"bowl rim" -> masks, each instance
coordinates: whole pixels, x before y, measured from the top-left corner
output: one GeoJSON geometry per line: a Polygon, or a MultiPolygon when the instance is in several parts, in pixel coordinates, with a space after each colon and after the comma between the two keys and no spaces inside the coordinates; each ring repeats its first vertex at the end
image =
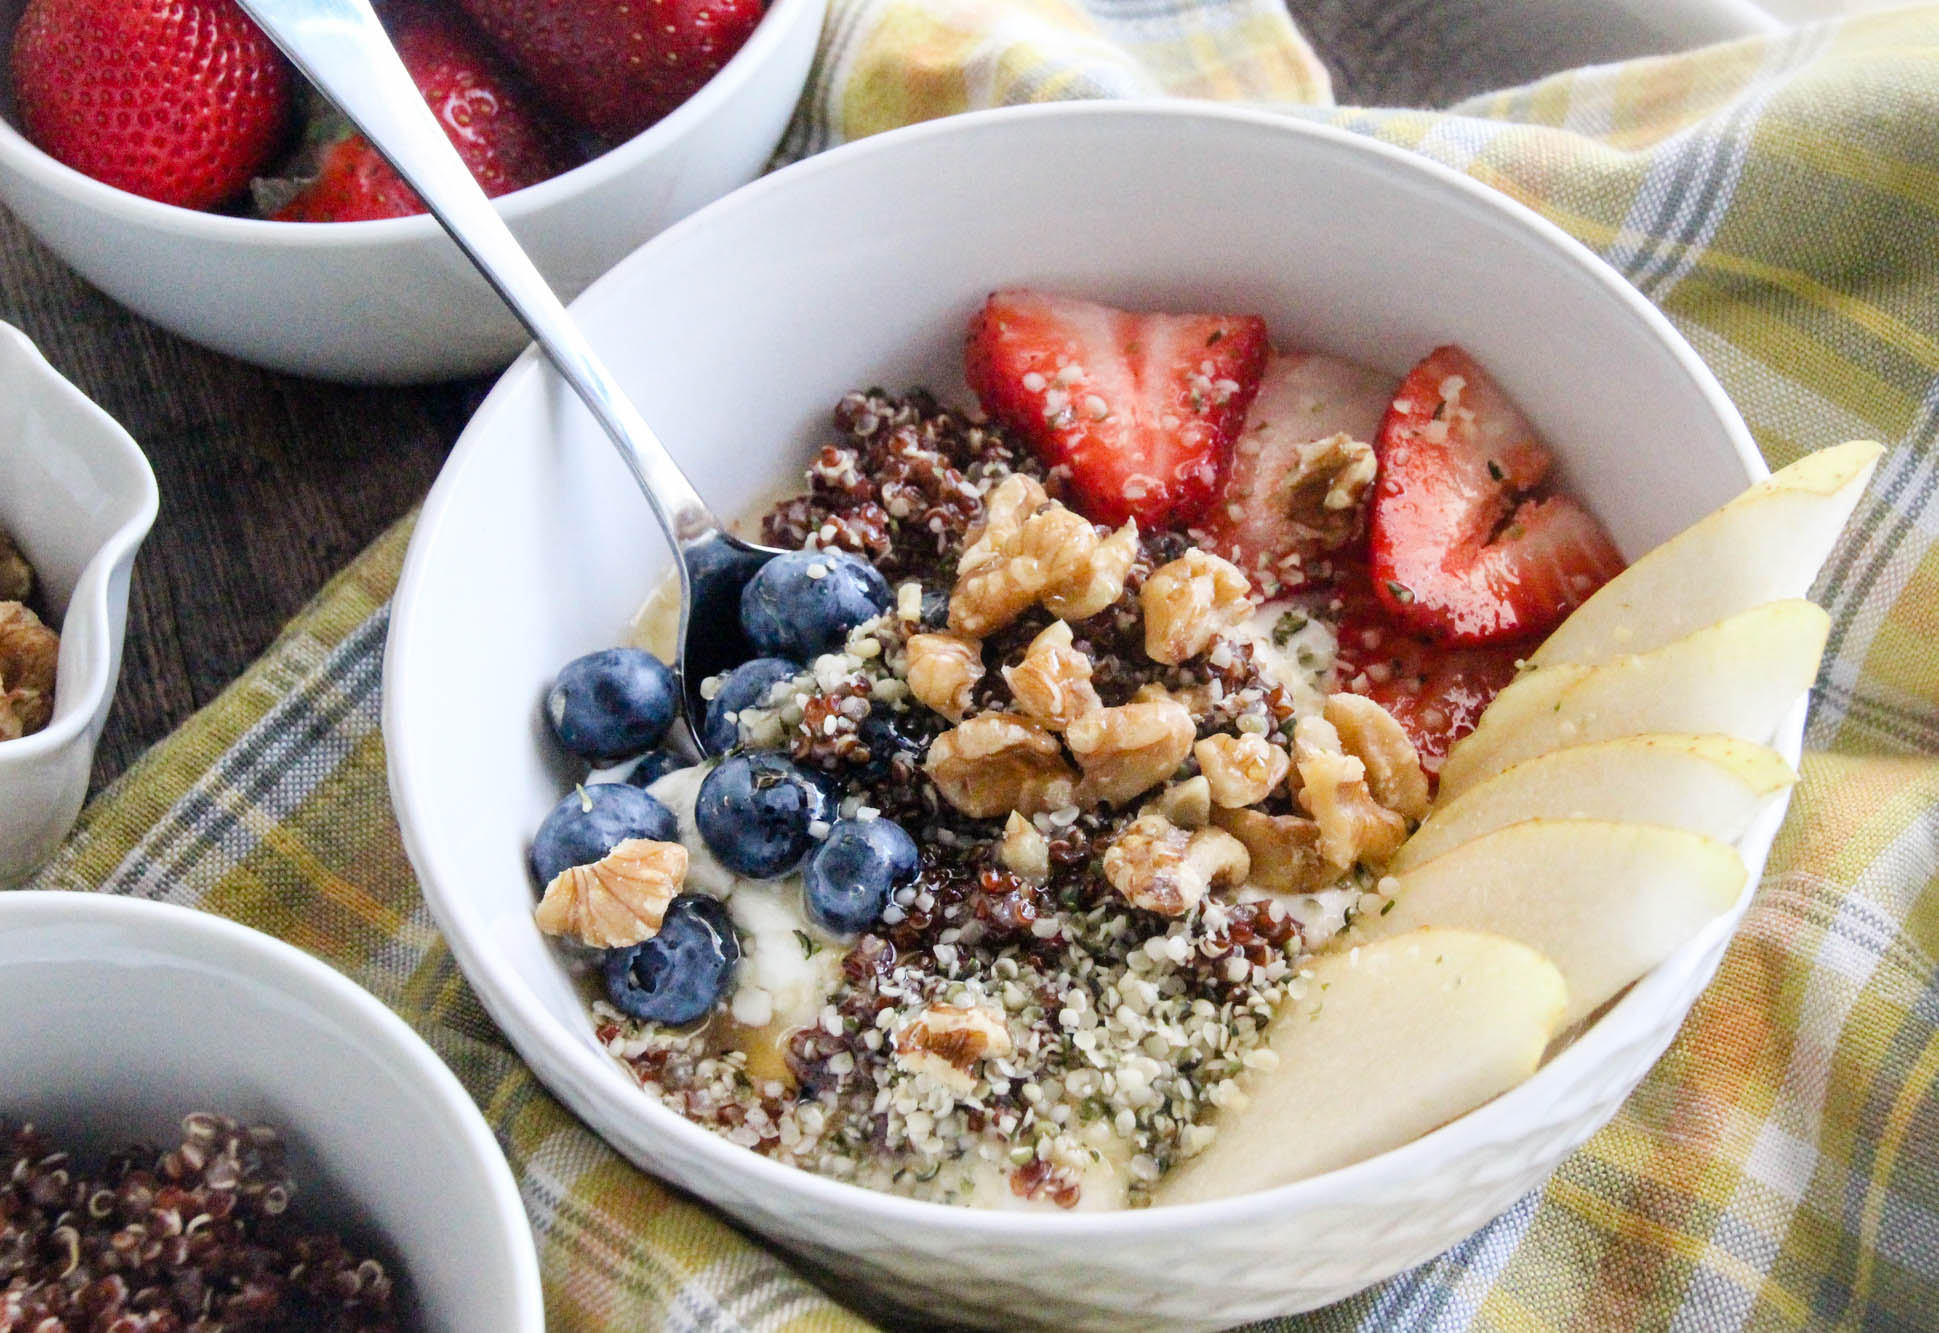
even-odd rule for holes
{"type": "Polygon", "coordinates": [[[231,919],[190,906],[107,892],[25,889],[0,894],[0,938],[22,928],[76,925],[124,928],[171,955],[202,965],[240,956],[289,979],[292,994],[321,994],[360,1029],[363,1040],[379,1045],[383,1058],[402,1061],[408,1079],[431,1093],[446,1132],[453,1130],[493,1201],[493,1228],[505,1238],[512,1260],[511,1284],[516,1297],[515,1322],[506,1326],[521,1333],[539,1333],[543,1326],[543,1300],[535,1237],[508,1162],[476,1103],[441,1058],[402,1017],[340,971],[292,944],[231,919]]]}
{"type": "MultiPolygon", "coordinates": [[[[1495,1126],[1524,1121],[1619,1050],[1620,1029],[1659,1007],[1667,962],[1721,948],[1748,906],[1784,806],[1739,840],[1750,872],[1738,903],[1612,1003],[1583,1034],[1519,1085],[1449,1123],[1386,1152],[1291,1184],[1195,1203],[1063,1214],[971,1208],[908,1198],[776,1162],[694,1124],[643,1093],[627,1112],[661,1135],[675,1135],[709,1168],[739,1177],[751,1192],[790,1195],[806,1205],[866,1212],[882,1223],[1011,1243],[1147,1241],[1185,1235],[1214,1223],[1226,1227],[1364,1202],[1390,1180],[1415,1178],[1436,1163],[1499,1140],[1495,1126]]],[[[1530,233],[1597,286],[1671,355],[1732,442],[1749,486],[1769,472],[1737,408],[1704,362],[1659,309],[1589,248],[1519,201],[1437,161],[1389,143],[1295,114],[1208,101],[1098,100],[1049,103],[968,112],[884,132],[799,161],[729,193],[642,245],[589,286],[578,300],[597,305],[651,249],[679,244],[688,231],[710,227],[722,213],[758,206],[769,194],[875,154],[961,135],[1044,119],[1085,117],[1135,122],[1151,118],[1229,124],[1314,140],[1337,151],[1364,155],[1448,189],[1530,233]]],[[[429,905],[467,979],[501,1028],[537,1041],[537,1061],[516,1041],[521,1058],[597,1133],[606,1136],[581,1107],[611,1105],[598,1086],[611,1059],[536,1006],[514,1006],[515,990],[502,988],[485,934],[448,910],[436,856],[413,819],[410,794],[435,767],[434,757],[415,754],[400,719],[419,585],[439,528],[449,520],[458,477],[485,456],[485,431],[526,383],[549,369],[537,347],[529,347],[498,379],[455,444],[423,504],[393,599],[384,666],[383,718],[392,806],[429,905]]],[[[1796,763],[1806,708],[1802,700],[1780,729],[1775,747],[1796,763]]]]}
{"type": "MultiPolygon", "coordinates": [[[[33,144],[9,117],[0,117],[0,166],[10,166],[43,187],[131,224],[200,243],[287,245],[316,250],[422,240],[444,235],[441,225],[428,212],[403,217],[319,224],[286,222],[191,209],[146,198],[98,180],[64,164],[33,144]]],[[[490,200],[506,223],[516,225],[552,207],[598,188],[663,154],[748,85],[762,77],[770,58],[785,42],[787,32],[813,15],[824,16],[828,0],[773,0],[746,42],[698,91],[647,129],[566,172],[490,200]]]]}
{"type": "Polygon", "coordinates": [[[56,697],[57,716],[42,730],[0,744],[0,767],[32,761],[70,744],[93,724],[119,674],[118,655],[110,651],[113,638],[108,600],[111,570],[132,559],[151,528],[159,511],[159,488],[146,455],[121,424],[53,367],[33,340],[14,325],[0,321],[0,354],[22,357],[43,388],[99,428],[89,445],[69,447],[109,453],[134,484],[122,498],[124,516],[101,541],[81,569],[59,627],[64,643],[78,617],[101,648],[93,657],[78,703],[69,706],[66,697],[56,697]]]}

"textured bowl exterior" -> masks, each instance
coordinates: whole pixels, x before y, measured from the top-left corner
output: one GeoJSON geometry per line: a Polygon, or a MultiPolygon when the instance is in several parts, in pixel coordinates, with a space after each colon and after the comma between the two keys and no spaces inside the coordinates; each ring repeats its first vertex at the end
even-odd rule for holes
{"type": "Polygon", "coordinates": [[[144,454],[121,427],[52,368],[23,333],[0,323],[0,478],[0,526],[12,535],[34,567],[62,634],[54,717],[42,732],[0,744],[0,888],[20,881],[51,856],[74,822],[87,791],[95,746],[111,706],[120,667],[129,583],[134,558],[157,513],[158,489],[144,454]]]}
{"type": "Polygon", "coordinates": [[[305,1217],[389,1249],[424,1333],[543,1333],[544,1322],[535,1244],[513,1177],[486,1123],[457,1079],[401,1019],[348,979],[290,945],[205,912],[114,895],[21,891],[0,895],[0,1014],[34,1014],[35,1022],[0,1024],[5,1114],[27,1118],[90,1156],[135,1140],[165,1142],[188,1113],[203,1109],[277,1127],[288,1147],[305,1217]]]}
{"type": "MultiPolygon", "coordinates": [[[[55,253],[100,290],[162,326],[218,351],[277,370],[319,378],[367,383],[412,383],[477,374],[506,365],[529,338],[430,216],[336,224],[279,223],[195,212],[149,201],[102,184],[53,161],[6,123],[0,123],[0,199],[55,253]]],[[[788,122],[812,63],[827,0],[776,0],[742,50],[688,102],[639,136],[573,171],[501,199],[499,211],[560,296],[569,300],[638,243],[762,172],[788,122]]],[[[18,0],[0,4],[0,23],[10,32],[18,0]]]]}
{"type": "MultiPolygon", "coordinates": [[[[1222,108],[1095,103],[979,114],[883,135],[771,175],[667,232],[590,289],[574,311],[701,491],[726,515],[756,512],[800,475],[841,392],[874,382],[961,395],[961,329],[987,290],[1028,283],[1136,306],[1259,310],[1281,343],[1327,349],[1400,374],[1431,346],[1458,340],[1493,371],[1555,446],[1570,483],[1587,496],[1632,559],[1763,475],[1749,433],[1701,362],[1647,302],[1563,233],[1482,186],[1396,149],[1285,117],[1222,108]]],[[[532,828],[570,778],[545,745],[536,702],[559,663],[619,640],[667,563],[662,544],[622,465],[569,395],[530,354],[504,377],[460,440],[421,517],[392,613],[383,720],[394,804],[430,906],[479,997],[548,1086],[615,1146],[885,1305],[993,1327],[1211,1328],[1331,1302],[1441,1251],[1505,1209],[1609,1117],[1668,1043],[1721,956],[1735,913],[1644,978],[1533,1078],[1487,1106],[1395,1151],[1315,1179],[1214,1203],[1116,1213],[982,1212],[911,1202],[788,1168],[731,1145],[647,1099],[598,1045],[574,981],[533,926],[523,850],[532,828]]],[[[1755,870],[1777,826],[1776,811],[1743,841],[1755,870]]],[[[1794,755],[1803,708],[1784,732],[1794,755]]]]}

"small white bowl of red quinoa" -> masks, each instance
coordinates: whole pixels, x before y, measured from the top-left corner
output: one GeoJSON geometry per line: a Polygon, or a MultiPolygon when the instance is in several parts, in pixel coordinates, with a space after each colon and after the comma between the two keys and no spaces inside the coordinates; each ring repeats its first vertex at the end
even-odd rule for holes
{"type": "Polygon", "coordinates": [[[0,1009],[14,1018],[0,1030],[0,1241],[0,1326],[26,1328],[212,1328],[242,1333],[303,1328],[343,1333],[449,1333],[486,1328],[535,1333],[544,1327],[535,1245],[515,1183],[490,1130],[457,1079],[403,1021],[351,981],[298,949],[223,918],[167,904],[110,895],[20,890],[0,895],[0,1009]]]}
{"type": "Polygon", "coordinates": [[[1385,146],[1267,114],[1206,108],[1075,106],[968,117],[863,143],[751,186],[626,260],[577,309],[715,508],[784,549],[742,602],[750,665],[708,684],[710,760],[682,745],[662,670],[665,556],[603,448],[530,359],[510,371],[462,439],[422,518],[393,614],[385,718],[395,804],[429,901],[478,992],[539,1074],[616,1147],[894,1307],[995,1325],[1215,1327],[1331,1301],[1442,1250],[1496,1214],[1616,1109],[1712,971],[1728,928],[1708,932],[1647,976],[1530,1081],[1418,1140],[1305,1180],[1205,1203],[1166,1205],[1166,1184],[1245,1102],[1276,1014],[1300,995],[1305,964],[1358,914],[1382,910],[1382,865],[1423,805],[1441,755],[1546,628],[1631,558],[1741,489],[1760,469],[1743,426],[1695,356],[1641,298],[1555,229],[1470,182],[1385,146]],[[1479,604],[1434,582],[1395,521],[1369,538],[1376,468],[1400,475],[1399,428],[1415,456],[1535,432],[1544,446],[1485,460],[1519,505],[1490,543],[1542,542],[1538,595],[1479,604]],[[1129,417],[1162,425],[1162,441],[1113,433],[1129,417]]]}

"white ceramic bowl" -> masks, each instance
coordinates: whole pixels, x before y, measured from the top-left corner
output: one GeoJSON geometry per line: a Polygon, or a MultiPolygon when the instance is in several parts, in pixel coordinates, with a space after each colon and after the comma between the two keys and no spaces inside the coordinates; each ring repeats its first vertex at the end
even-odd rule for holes
{"type": "Polygon", "coordinates": [[[117,423],[54,370],[26,337],[10,325],[0,324],[0,527],[10,533],[33,567],[61,637],[54,716],[43,731],[0,744],[0,888],[19,881],[48,858],[73,824],[87,791],[94,750],[110,708],[119,672],[130,575],[136,552],[157,514],[158,494],[152,471],[138,446],[117,423]]]}
{"type": "Polygon", "coordinates": [[[544,1326],[535,1243],[515,1183],[487,1125],[456,1078],[401,1019],[339,973],[293,947],[219,917],[166,904],[109,895],[23,891],[0,895],[0,1013],[33,1020],[0,1024],[0,1114],[34,1121],[63,1145],[97,1153],[134,1141],[169,1143],[185,1114],[203,1109],[278,1128],[286,1139],[304,1220],[384,1243],[427,1333],[542,1333],[544,1326]]]}
{"type": "MultiPolygon", "coordinates": [[[[1400,374],[1437,343],[1456,339],[1493,370],[1554,444],[1570,480],[1633,558],[1738,491],[1763,469],[1741,420],[1690,348],[1632,288],[1551,225],[1482,186],[1391,146],[1266,113],[1188,105],[1087,103],[970,115],[867,140],[758,181],[647,245],[585,294],[576,312],[704,493],[726,514],[746,513],[798,477],[840,393],[859,386],[925,384],[960,395],[962,331],[987,290],[1031,283],[1134,306],[1257,310],[1281,343],[1328,349],[1400,374]]],[[[503,378],[460,440],[421,517],[392,613],[383,716],[394,804],[429,902],[469,979],[518,1049],[556,1092],[619,1149],[863,1290],[932,1314],[1000,1326],[1213,1328],[1326,1303],[1434,1255],[1501,1211],[1607,1119],[1661,1051],[1716,965],[1735,918],[1721,922],[1638,984],[1582,1041],[1495,1103],[1397,1151],[1320,1178],[1225,1202],[1113,1214],[1053,1215],[962,1211],[873,1193],[763,1160],[650,1101],[596,1043],[579,991],[530,918],[535,896],[522,861],[528,835],[568,779],[543,737],[536,700],[560,663],[618,640],[667,563],[659,535],[613,452],[562,386],[529,355],[503,378]]],[[[1776,827],[1773,817],[1745,845],[1755,869],[1776,827]]]]}
{"type": "MultiPolygon", "coordinates": [[[[281,223],[192,211],[148,200],[93,180],[43,154],[7,123],[0,122],[0,198],[50,249],[106,294],[177,334],[244,360],[297,374],[356,382],[410,383],[474,374],[505,365],[528,340],[520,327],[430,216],[339,224],[281,223]]],[[[827,0],[776,0],[741,51],[686,103],[640,135],[583,166],[499,200],[500,213],[562,298],[570,299],[642,240],[761,172],[783,133],[812,63],[827,0]]],[[[10,34],[24,0],[0,0],[0,33],[10,34]]],[[[0,114],[13,115],[11,89],[0,100],[0,114]]]]}

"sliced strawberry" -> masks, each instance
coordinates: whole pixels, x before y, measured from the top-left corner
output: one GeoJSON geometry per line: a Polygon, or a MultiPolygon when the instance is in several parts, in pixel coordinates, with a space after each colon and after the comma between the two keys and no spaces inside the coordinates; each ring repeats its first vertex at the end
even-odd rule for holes
{"type": "Polygon", "coordinates": [[[1194,519],[1203,512],[1223,477],[1235,438],[1257,390],[1269,346],[1264,322],[1257,317],[1126,312],[1084,300],[1013,289],[992,294],[970,324],[966,376],[988,414],[1017,433],[1049,465],[1067,467],[1076,504],[1093,521],[1116,524],[1135,517],[1146,528],[1194,519]]]}
{"type": "Polygon", "coordinates": [[[1516,676],[1517,662],[1534,648],[1527,640],[1457,647],[1443,645],[1396,622],[1367,586],[1363,572],[1340,594],[1343,605],[1337,624],[1336,687],[1371,697],[1391,714],[1410,737],[1429,776],[1437,774],[1453,742],[1470,732],[1495,694],[1516,676]]]}
{"type": "Polygon", "coordinates": [[[1568,497],[1539,494],[1551,458],[1527,420],[1472,357],[1452,346],[1439,348],[1412,370],[1395,395],[1375,443],[1380,470],[1370,518],[1370,554],[1375,593],[1395,617],[1445,642],[1470,644],[1524,638],[1545,632],[1623,567],[1622,558],[1594,518],[1568,497]]]}
{"type": "Polygon", "coordinates": [[[1371,442],[1393,396],[1393,377],[1335,357],[1297,352],[1270,355],[1234,451],[1226,483],[1194,535],[1200,544],[1238,565],[1267,597],[1302,587],[1311,578],[1326,578],[1325,554],[1350,547],[1363,532],[1369,470],[1358,478],[1362,501],[1346,505],[1329,503],[1329,492],[1351,490],[1354,478],[1342,476],[1342,456],[1371,442]],[[1332,444],[1341,435],[1356,443],[1349,449],[1332,444]]]}

